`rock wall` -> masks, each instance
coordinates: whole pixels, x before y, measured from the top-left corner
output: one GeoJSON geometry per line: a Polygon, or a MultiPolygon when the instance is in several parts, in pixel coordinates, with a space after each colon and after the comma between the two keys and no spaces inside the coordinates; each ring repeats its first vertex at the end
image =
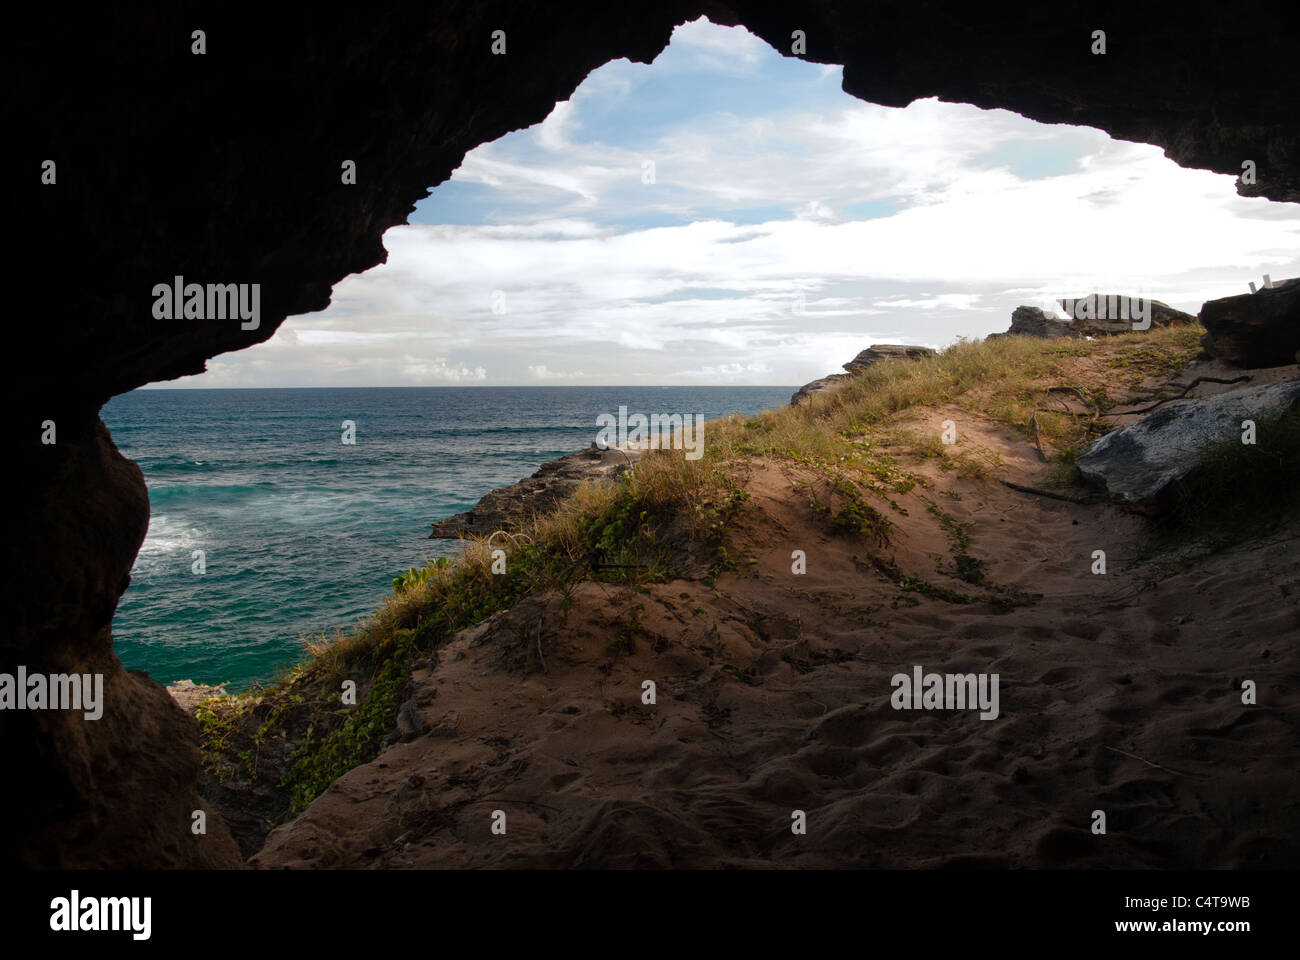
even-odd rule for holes
{"type": "Polygon", "coordinates": [[[190,834],[196,763],[194,726],[153,681],[124,672],[111,651],[110,620],[147,525],[148,503],[141,473],[118,454],[96,414],[105,399],[137,386],[202,370],[206,358],[268,339],[285,316],[324,308],[336,281],[385,260],[381,238],[476,145],[541,120],[597,66],[620,56],[648,62],[666,45],[673,25],[705,13],[718,23],[743,24],[786,54],[794,29],[806,32],[808,60],[843,63],[845,90],[864,99],[897,107],[926,95],[1013,110],[1040,121],[1091,124],[1122,138],[1160,144],[1178,163],[1238,175],[1246,159],[1257,163],[1257,181],[1237,190],[1278,200],[1300,200],[1300,62],[1293,56],[1294,14],[1284,4],[1192,2],[1174,17],[1130,3],[1069,2],[1001,8],[928,2],[668,2],[630,7],[600,3],[434,2],[332,7],[326,17],[262,5],[252,13],[180,3],[161,6],[128,1],[86,12],[39,4],[13,13],[9,34],[12,115],[5,161],[19,250],[4,354],[15,414],[13,523],[5,544],[8,598],[0,668],[103,670],[108,692],[104,718],[87,722],[51,712],[0,715],[0,741],[22,784],[5,792],[0,856],[27,864],[205,866],[239,863],[222,823],[211,817],[206,838],[190,834]],[[155,319],[153,287],[178,276],[192,283],[260,283],[260,318],[254,330],[234,320],[155,319]],[[1088,52],[1096,28],[1107,31],[1107,55],[1088,52]],[[506,31],[507,55],[491,55],[493,30],[506,31]],[[356,185],[341,184],[341,164],[356,162],[356,185]],[[193,30],[205,31],[206,54],[192,54],[193,30]],[[45,421],[56,423],[57,443],[40,443],[45,421]],[[55,184],[42,183],[45,161],[54,162],[55,184]]]}
{"type": "Polygon", "coordinates": [[[1287,365],[1300,359],[1300,278],[1292,278],[1251,293],[1213,300],[1201,307],[1200,319],[1207,330],[1201,341],[1204,348],[1212,355],[1238,367],[1263,367],[1287,365]]]}

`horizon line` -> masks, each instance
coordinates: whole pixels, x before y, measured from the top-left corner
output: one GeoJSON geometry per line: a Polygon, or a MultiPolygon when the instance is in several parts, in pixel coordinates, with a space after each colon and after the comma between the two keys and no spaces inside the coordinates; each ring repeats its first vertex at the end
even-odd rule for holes
{"type": "Polygon", "coordinates": [[[219,390],[228,391],[285,389],[290,390],[331,389],[500,389],[572,389],[595,388],[659,388],[663,389],[680,388],[776,388],[797,387],[801,384],[627,384],[612,383],[608,384],[457,384],[411,385],[283,386],[195,387],[165,387],[146,384],[113,396],[118,396],[141,391],[166,391],[181,392],[205,390],[219,390]]]}

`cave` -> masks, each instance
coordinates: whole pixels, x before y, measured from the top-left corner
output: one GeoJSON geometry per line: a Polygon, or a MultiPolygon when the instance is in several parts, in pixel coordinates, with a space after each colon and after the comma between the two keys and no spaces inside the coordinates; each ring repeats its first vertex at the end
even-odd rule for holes
{"type": "Polygon", "coordinates": [[[11,778],[4,792],[4,861],[35,868],[228,868],[241,866],[240,854],[219,816],[209,809],[206,834],[191,832],[193,813],[199,810],[197,730],[160,685],[121,666],[112,648],[111,619],[148,526],[149,502],[140,468],[119,454],[97,411],[109,398],[142,385],[201,372],[208,358],[270,339],[284,318],[325,308],[335,282],[386,260],[381,238],[475,146],[540,121],[596,67],[619,57],[649,63],[663,50],[675,25],[704,15],[717,24],[743,26],[784,55],[844,66],[844,90],[862,100],[898,108],[925,96],[1013,111],[1036,121],[1094,126],[1117,138],[1155,144],[1180,165],[1239,176],[1249,161],[1257,175],[1237,192],[1285,203],[1300,200],[1300,61],[1293,55],[1294,13],[1267,2],[1185,4],[1175,13],[1131,3],[1069,2],[990,7],[929,2],[669,2],[629,8],[579,1],[562,6],[482,1],[345,7],[309,17],[264,7],[254,16],[182,3],[158,10],[135,2],[73,14],[51,7],[25,8],[15,25],[16,129],[8,155],[22,229],[19,303],[10,322],[9,374],[18,434],[7,567],[8,614],[0,672],[104,674],[104,714],[98,721],[58,711],[8,713],[0,729],[11,778]],[[154,287],[182,276],[196,283],[258,284],[261,322],[156,316],[154,287]],[[1092,52],[1097,30],[1105,31],[1106,52],[1092,52]],[[504,31],[504,53],[494,51],[495,32],[504,31]],[[351,161],[356,183],[339,176],[351,161]]]}

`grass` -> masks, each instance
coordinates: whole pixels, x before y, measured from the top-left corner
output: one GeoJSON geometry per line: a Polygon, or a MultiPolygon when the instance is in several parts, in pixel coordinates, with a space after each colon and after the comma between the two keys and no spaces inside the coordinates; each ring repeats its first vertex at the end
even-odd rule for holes
{"type": "MultiPolygon", "coordinates": [[[[1120,377],[1137,385],[1145,378],[1168,379],[1199,353],[1200,327],[1176,326],[1088,341],[1071,339],[1051,340],[1009,337],[988,341],[961,341],[938,354],[903,363],[875,364],[828,394],[816,395],[800,406],[769,411],[747,421],[721,420],[718,443],[738,453],[802,462],[849,462],[873,472],[863,453],[857,460],[845,447],[847,441],[885,440],[890,423],[913,408],[949,405],[1009,425],[1031,440],[1034,409],[1051,410],[1046,390],[1054,386],[1072,386],[1103,408],[1115,402],[1108,393],[1120,377]]],[[[1084,416],[1048,412],[1038,415],[1042,437],[1060,450],[1074,450],[1107,430],[1084,416]]],[[[931,436],[903,435],[918,453],[948,458],[955,469],[960,455],[939,440],[937,427],[931,436]]]]}
{"type": "Polygon", "coordinates": [[[1281,416],[1257,422],[1255,444],[1243,443],[1238,435],[1208,444],[1197,451],[1198,467],[1170,488],[1168,510],[1156,517],[1153,526],[1155,544],[1166,547],[1179,544],[1214,548],[1227,546],[1271,530],[1282,519],[1300,508],[1300,408],[1281,416]]]}
{"type": "MultiPolygon", "coordinates": [[[[726,536],[745,506],[747,473],[754,458],[783,461],[812,477],[802,482],[813,509],[827,517],[838,532],[884,545],[894,526],[874,500],[906,515],[895,500],[924,482],[901,465],[895,452],[936,459],[960,476],[982,477],[996,458],[902,424],[909,412],[920,406],[946,406],[1004,423],[1030,438],[1032,411],[1047,407],[1046,390],[1053,386],[1073,386],[1096,404],[1105,404],[1116,381],[1166,377],[1197,354],[1200,328],[1173,327],[1091,341],[1004,337],[991,342],[961,342],[932,357],[871,366],[835,391],[801,405],[709,422],[704,457],[687,461],[680,450],[646,453],[635,467],[609,483],[583,485],[553,512],[512,533],[464,541],[462,557],[409,570],[394,580],[394,595],[356,632],[309,640],[306,660],[265,689],[209,700],[197,710],[205,768],[221,780],[266,778],[263,750],[274,736],[293,746],[278,768],[275,786],[285,796],[285,817],[295,817],[338,776],[377,755],[407,692],[412,666],[460,631],[533,594],[568,606],[578,583],[590,578],[640,587],[681,577],[710,583],[739,564],[726,536]],[[357,684],[356,705],[342,704],[339,690],[346,679],[357,684]],[[494,549],[505,552],[505,573],[493,573],[494,549]]],[[[990,591],[981,598],[934,586],[880,562],[877,567],[907,594],[923,594],[959,604],[983,600],[1012,605],[1023,600],[987,585],[964,530],[930,502],[952,545],[956,577],[990,591]]],[[[1084,417],[1064,413],[1038,416],[1043,438],[1056,447],[1062,468],[1068,471],[1074,453],[1105,428],[1084,417]]],[[[1224,450],[1222,467],[1204,481],[1224,493],[1235,475],[1224,450]]],[[[617,653],[632,648],[638,631],[635,617],[613,641],[617,653]]],[[[1271,491],[1296,465],[1285,457],[1277,473],[1259,481],[1271,491]]],[[[1247,457],[1272,456],[1263,445],[1247,457]]]]}

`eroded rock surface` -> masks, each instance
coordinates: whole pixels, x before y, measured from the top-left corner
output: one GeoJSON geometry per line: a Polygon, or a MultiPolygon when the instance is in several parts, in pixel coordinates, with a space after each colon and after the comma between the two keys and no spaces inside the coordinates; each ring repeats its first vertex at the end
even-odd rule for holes
{"type": "Polygon", "coordinates": [[[1240,367],[1268,367],[1300,362],[1300,278],[1294,278],[1260,289],[1256,292],[1209,301],[1201,307],[1200,320],[1207,330],[1201,345],[1212,355],[1240,367]]]}
{"type": "Polygon", "coordinates": [[[1060,319],[1036,307],[1020,306],[1013,311],[1011,327],[1003,334],[990,334],[989,338],[1012,335],[1049,338],[1115,335],[1170,325],[1195,323],[1197,318],[1160,301],[1126,295],[1105,295],[1093,293],[1083,297],[1058,301],[1067,316],[1060,319]]]}
{"type": "Polygon", "coordinates": [[[875,363],[914,359],[935,354],[935,349],[922,346],[887,344],[877,344],[862,350],[857,356],[842,366],[848,373],[842,374],[833,374],[802,386],[791,398],[791,405],[797,405],[814,396],[831,390],[844,381],[875,363]]]}
{"type": "Polygon", "coordinates": [[[1019,306],[1013,311],[1011,327],[1003,333],[992,333],[985,339],[992,339],[1004,336],[1025,336],[1045,338],[1077,337],[1081,335],[1067,321],[1048,315],[1040,308],[1028,306],[1019,306]]]}
{"type": "Polygon", "coordinates": [[[545,514],[571,495],[581,483],[588,480],[613,479],[641,457],[641,450],[599,449],[593,446],[544,464],[531,476],[511,485],[488,492],[472,509],[435,522],[429,539],[453,539],[463,536],[487,536],[498,530],[513,531],[537,515],[545,514]]]}
{"type": "Polygon", "coordinates": [[[1280,415],[1300,403],[1300,381],[1286,381],[1190,400],[1173,402],[1150,413],[1138,421],[1097,439],[1076,462],[1083,478],[1105,488],[1109,494],[1127,503],[1148,505],[1157,503],[1162,493],[1172,483],[1188,475],[1197,466],[1197,452],[1211,442],[1240,438],[1243,419],[1262,420],[1280,415]]]}
{"type": "Polygon", "coordinates": [[[1083,297],[1058,301],[1069,318],[1068,323],[1078,336],[1114,335],[1166,326],[1196,323],[1197,317],[1157,300],[1125,294],[1121,295],[1092,293],[1083,297]]]}

